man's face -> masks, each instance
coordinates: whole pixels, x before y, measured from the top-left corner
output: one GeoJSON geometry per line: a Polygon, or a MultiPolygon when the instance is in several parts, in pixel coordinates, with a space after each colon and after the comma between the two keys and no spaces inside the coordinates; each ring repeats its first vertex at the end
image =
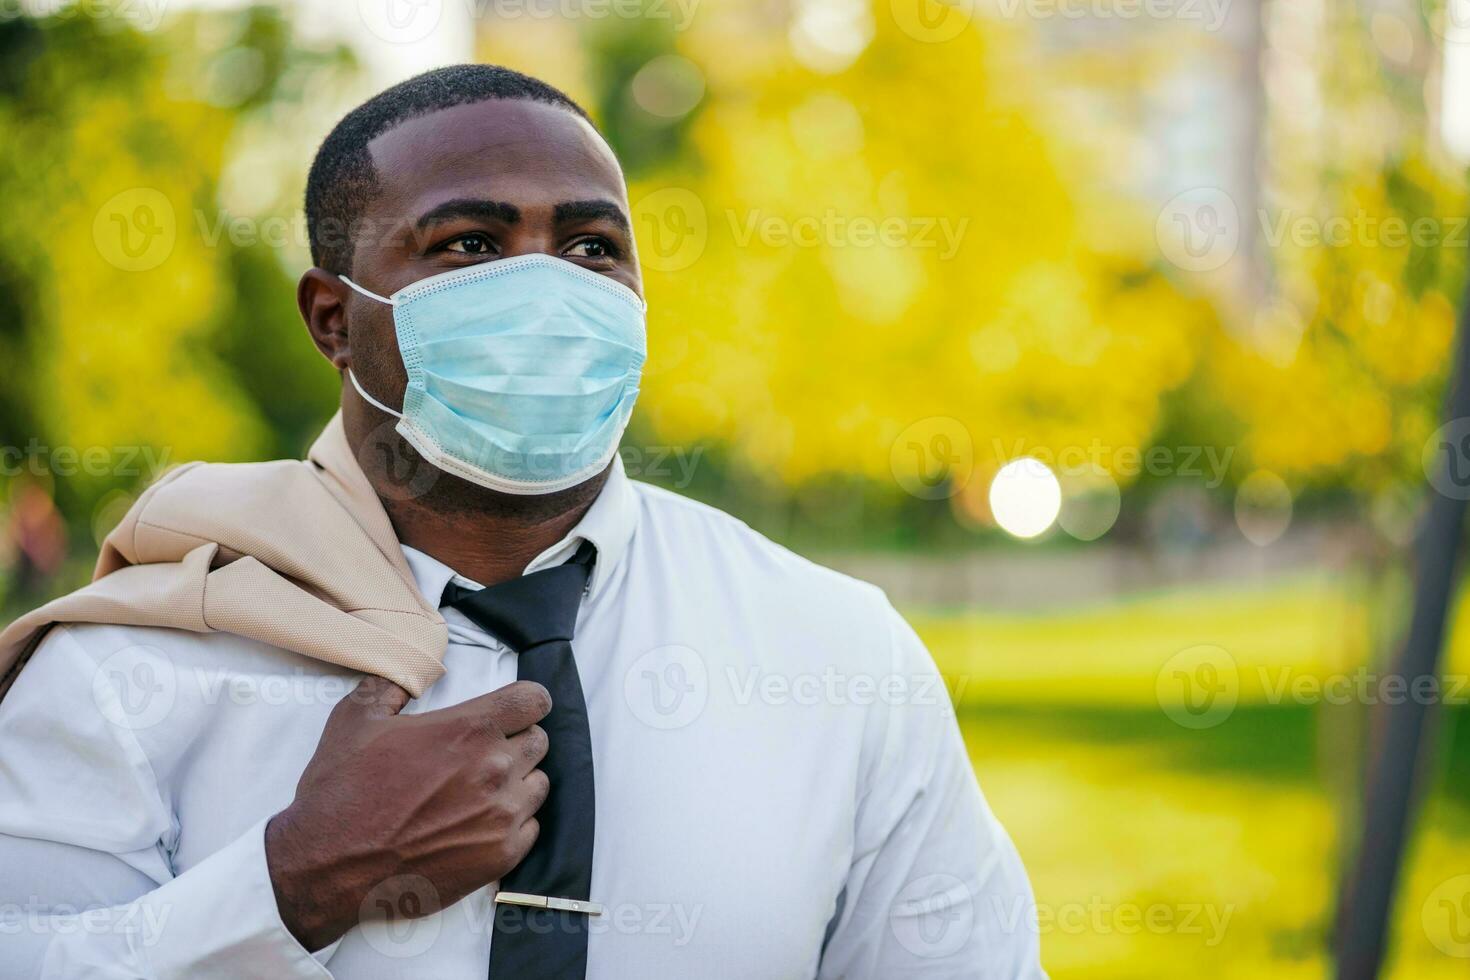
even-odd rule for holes
{"type": "MultiPolygon", "coordinates": [[[[614,279],[643,296],[622,172],[610,148],[586,121],[562,107],[525,100],[493,100],[441,110],[403,122],[368,144],[380,190],[360,215],[349,278],[382,297],[422,279],[459,268],[536,252],[557,257],[614,279]]],[[[399,406],[408,381],[397,344],[392,308],[352,291],[334,275],[315,268],[303,277],[297,296],[316,346],[340,370],[351,369],[360,384],[380,402],[399,406]]],[[[343,408],[347,435],[371,481],[385,499],[404,493],[396,471],[429,467],[393,429],[393,420],[366,403],[350,385],[344,385],[343,408]]],[[[430,490],[410,494],[435,510],[493,507],[499,495],[443,473],[430,490]]],[[[521,498],[501,502],[522,515],[555,511],[565,500],[521,498]]],[[[601,487],[600,478],[564,493],[583,497],[601,487]]]]}
{"type": "MultiPolygon", "coordinates": [[[[622,173],[610,148],[586,121],[561,107],[525,100],[492,100],[443,110],[403,122],[369,143],[381,191],[362,214],[364,231],[357,234],[351,276],[359,285],[385,296],[420,279],[463,267],[536,252],[556,256],[613,279],[643,295],[622,173]]],[[[368,390],[391,406],[399,404],[407,379],[397,348],[391,308],[352,292],[345,303],[355,374],[368,390]]]]}

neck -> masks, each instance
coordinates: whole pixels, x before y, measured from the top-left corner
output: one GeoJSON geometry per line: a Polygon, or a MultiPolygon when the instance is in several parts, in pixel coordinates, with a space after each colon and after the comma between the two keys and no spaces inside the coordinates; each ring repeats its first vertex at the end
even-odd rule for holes
{"type": "Polygon", "coordinates": [[[564,538],[585,515],[605,485],[612,466],[579,485],[552,494],[520,496],[490,490],[435,469],[395,432],[390,418],[356,398],[344,398],[343,423],[349,447],[379,499],[400,542],[438,560],[461,575],[488,587],[520,576],[534,558],[564,538]],[[419,479],[421,473],[430,475],[426,482],[419,479]]]}
{"type": "Polygon", "coordinates": [[[591,480],[561,493],[531,498],[518,498],[462,484],[466,499],[446,500],[437,493],[409,501],[379,496],[400,542],[438,560],[461,575],[487,587],[521,576],[531,560],[566,537],[591,507],[606,480],[606,471],[591,480]]]}

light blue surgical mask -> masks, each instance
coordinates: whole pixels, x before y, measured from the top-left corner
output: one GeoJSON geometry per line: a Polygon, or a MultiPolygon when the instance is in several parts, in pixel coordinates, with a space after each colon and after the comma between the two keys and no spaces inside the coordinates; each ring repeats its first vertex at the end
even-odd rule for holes
{"type": "Polygon", "coordinates": [[[483,263],[420,280],[384,298],[342,277],[356,292],[392,306],[396,335],[408,379],[401,413],[366,393],[349,368],[349,379],[365,400],[399,419],[396,429],[430,464],[478,485],[510,494],[545,494],[572,487],[598,474],[612,459],[636,401],[646,352],[645,303],[631,290],[609,278],[552,255],[533,254],[483,263]]]}

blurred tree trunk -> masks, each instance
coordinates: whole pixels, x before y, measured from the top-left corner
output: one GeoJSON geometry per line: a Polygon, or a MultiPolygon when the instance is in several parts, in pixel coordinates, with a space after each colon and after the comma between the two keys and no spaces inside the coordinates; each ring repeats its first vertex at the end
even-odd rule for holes
{"type": "MultiPolygon", "coordinates": [[[[1408,838],[1416,788],[1427,749],[1429,726],[1442,689],[1438,667],[1456,580],[1467,493],[1444,492],[1439,488],[1462,489],[1459,469],[1467,446],[1453,440],[1434,448],[1438,477],[1430,479],[1429,500],[1414,543],[1414,599],[1408,634],[1389,676],[1402,677],[1407,691],[1416,691],[1421,678],[1432,678],[1434,698],[1406,697],[1396,704],[1382,704],[1374,719],[1361,835],[1351,873],[1345,881],[1336,927],[1337,975],[1340,980],[1374,980],[1383,961],[1395,889],[1408,838]]],[[[1470,420],[1470,282],[1458,316],[1455,356],[1444,420],[1470,420]]]]}

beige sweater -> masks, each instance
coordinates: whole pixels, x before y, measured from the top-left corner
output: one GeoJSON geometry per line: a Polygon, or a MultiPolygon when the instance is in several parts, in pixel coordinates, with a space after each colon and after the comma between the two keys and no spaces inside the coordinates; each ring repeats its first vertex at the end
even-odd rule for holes
{"type": "Polygon", "coordinates": [[[174,470],[146,491],[104,542],[91,584],[22,616],[0,633],[0,698],[52,626],[59,623],[105,623],[233,633],[355,670],[381,675],[418,696],[441,675],[448,630],[436,607],[420,595],[385,511],[350,450],[339,414],[329,424],[304,460],[229,465],[193,463],[174,470]]]}

